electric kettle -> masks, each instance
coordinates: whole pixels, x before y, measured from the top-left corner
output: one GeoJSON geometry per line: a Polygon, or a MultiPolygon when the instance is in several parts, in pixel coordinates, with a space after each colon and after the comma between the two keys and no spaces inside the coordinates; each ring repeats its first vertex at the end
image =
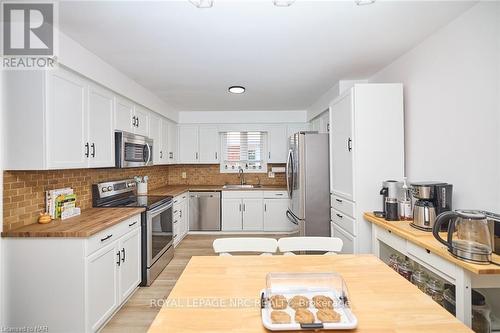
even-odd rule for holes
{"type": "Polygon", "coordinates": [[[486,264],[490,263],[492,252],[491,237],[488,220],[485,214],[481,211],[469,210],[458,210],[456,211],[450,211],[442,213],[438,216],[433,227],[433,235],[438,241],[447,246],[450,253],[455,256],[466,261],[470,261],[475,263],[486,264]],[[442,224],[449,221],[447,236],[447,240],[442,239],[439,233],[442,224]]]}

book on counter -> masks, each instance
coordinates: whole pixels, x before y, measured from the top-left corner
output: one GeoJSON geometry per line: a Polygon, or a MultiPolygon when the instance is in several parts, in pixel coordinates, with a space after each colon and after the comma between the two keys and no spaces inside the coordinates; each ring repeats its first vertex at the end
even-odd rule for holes
{"type": "Polygon", "coordinates": [[[72,188],[61,188],[63,189],[58,189],[46,191],[46,211],[50,214],[51,218],[55,219],[60,218],[64,219],[73,216],[80,215],[80,209],[76,205],[76,196],[72,188]]]}

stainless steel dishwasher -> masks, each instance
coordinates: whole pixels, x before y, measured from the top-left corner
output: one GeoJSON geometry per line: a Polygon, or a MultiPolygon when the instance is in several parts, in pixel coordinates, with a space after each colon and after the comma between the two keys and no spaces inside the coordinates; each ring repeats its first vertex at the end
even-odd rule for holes
{"type": "Polygon", "coordinates": [[[221,192],[190,192],[189,197],[189,231],[221,231],[221,218],[220,214],[221,202],[221,192]]]}

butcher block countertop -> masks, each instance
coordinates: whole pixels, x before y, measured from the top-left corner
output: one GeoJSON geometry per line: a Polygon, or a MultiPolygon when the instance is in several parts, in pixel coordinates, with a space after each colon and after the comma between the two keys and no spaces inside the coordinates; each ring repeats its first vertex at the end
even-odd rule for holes
{"type": "MultiPolygon", "coordinates": [[[[470,263],[459,259],[451,255],[446,247],[433,237],[432,232],[421,231],[409,225],[409,221],[386,221],[385,219],[376,217],[371,213],[364,213],[364,219],[384,229],[388,230],[392,233],[413,243],[445,259],[475,274],[500,274],[500,266],[492,264],[486,265],[470,263]]],[[[500,256],[493,253],[493,261],[500,262],[500,256]]],[[[444,233],[440,236],[446,239],[446,237],[444,233]]]]}
{"type": "Polygon", "coordinates": [[[337,255],[333,256],[315,255],[302,255],[290,256],[276,255],[274,256],[196,256],[192,257],[149,329],[148,333],[178,332],[270,332],[264,328],[261,320],[260,297],[261,290],[266,287],[266,275],[270,272],[337,272],[344,278],[349,294],[351,308],[358,320],[358,329],[348,332],[409,332],[430,333],[441,332],[468,333],[472,331],[428,296],[373,255],[337,255]]]}
{"type": "Polygon", "coordinates": [[[286,187],[277,185],[262,185],[261,187],[238,189],[223,189],[223,185],[168,185],[152,190],[147,193],[150,195],[167,195],[176,196],[188,191],[286,191],[286,187]]]}
{"type": "Polygon", "coordinates": [[[136,215],[142,213],[145,208],[90,208],[82,211],[81,215],[64,220],[58,219],[46,224],[41,224],[37,223],[24,226],[20,228],[2,232],[2,237],[65,237],[82,238],[89,237],[97,233],[136,215]]]}

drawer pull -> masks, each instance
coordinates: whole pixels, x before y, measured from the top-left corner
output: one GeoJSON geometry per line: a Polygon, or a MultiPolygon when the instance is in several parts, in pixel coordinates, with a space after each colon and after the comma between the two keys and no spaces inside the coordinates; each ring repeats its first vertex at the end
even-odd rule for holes
{"type": "Polygon", "coordinates": [[[341,203],[344,202],[340,199],[334,199],[338,202],[341,203]]]}
{"type": "Polygon", "coordinates": [[[343,217],[342,215],[337,213],[336,215],[340,218],[344,218],[343,217]]]}
{"type": "Polygon", "coordinates": [[[283,196],[283,194],[281,193],[278,193],[274,195],[278,196],[283,196]]]}
{"type": "Polygon", "coordinates": [[[425,249],[428,254],[430,254],[432,252],[428,249],[425,249]]]}
{"type": "Polygon", "coordinates": [[[108,235],[100,240],[102,241],[100,242],[103,242],[111,238],[112,236],[112,234],[111,234],[109,235],[108,235]]]}
{"type": "Polygon", "coordinates": [[[135,225],[136,223],[137,225],[137,221],[134,222],[130,224],[129,223],[129,227],[131,227],[135,225]]]}
{"type": "Polygon", "coordinates": [[[173,223],[175,224],[179,221],[176,220],[175,219],[173,223]]]}
{"type": "Polygon", "coordinates": [[[174,214],[178,212],[178,210],[174,210],[173,212],[174,214]]]}

